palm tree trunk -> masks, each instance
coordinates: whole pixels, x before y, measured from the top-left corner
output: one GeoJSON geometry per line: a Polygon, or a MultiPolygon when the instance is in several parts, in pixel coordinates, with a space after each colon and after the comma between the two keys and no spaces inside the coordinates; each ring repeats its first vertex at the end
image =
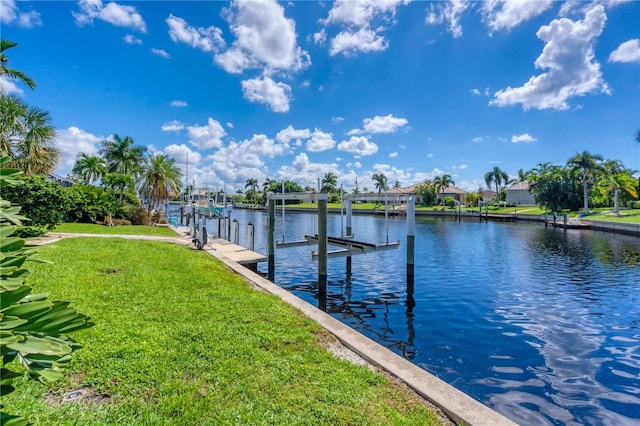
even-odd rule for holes
{"type": "Polygon", "coordinates": [[[619,212],[618,193],[618,188],[614,188],[614,208],[613,213],[618,214],[619,212]]]}

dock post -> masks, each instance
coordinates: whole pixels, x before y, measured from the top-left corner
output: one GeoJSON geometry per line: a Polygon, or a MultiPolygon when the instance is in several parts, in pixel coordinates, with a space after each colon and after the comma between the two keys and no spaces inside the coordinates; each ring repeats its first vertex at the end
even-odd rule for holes
{"type": "Polygon", "coordinates": [[[254,226],[252,222],[249,222],[247,226],[247,245],[248,250],[254,251],[254,226]]]}
{"type": "Polygon", "coordinates": [[[563,219],[564,226],[565,230],[567,227],[568,219],[568,215],[569,214],[565,213],[563,219]]]}
{"type": "MultiPolygon", "coordinates": [[[[352,227],[352,206],[351,199],[347,197],[346,210],[346,235],[349,237],[353,236],[352,227]]],[[[349,277],[351,274],[352,268],[352,256],[346,256],[346,272],[349,277]]]]}
{"type": "Polygon", "coordinates": [[[556,228],[557,224],[557,216],[555,210],[553,213],[553,227],[556,228]]]}
{"type": "Polygon", "coordinates": [[[232,242],[237,245],[239,242],[239,224],[237,219],[233,219],[232,224],[232,242]]]}
{"type": "MultiPolygon", "coordinates": [[[[249,222],[247,226],[247,246],[248,250],[253,251],[254,251],[254,226],[252,222],[249,222]]],[[[246,265],[246,267],[253,272],[257,272],[257,263],[250,263],[246,265]]]]}
{"type": "Polygon", "coordinates": [[[275,282],[275,215],[275,199],[269,199],[268,228],[267,250],[268,260],[268,275],[267,277],[269,281],[275,282]]]}
{"type": "Polygon", "coordinates": [[[407,240],[407,278],[414,278],[415,245],[415,201],[414,197],[410,197],[407,204],[406,218],[407,240]]]}
{"type": "Polygon", "coordinates": [[[319,309],[326,311],[327,287],[327,248],[328,244],[327,225],[327,195],[322,193],[318,199],[318,290],[319,309]]]}
{"type": "Polygon", "coordinates": [[[227,240],[230,241],[231,241],[231,211],[232,210],[228,209],[227,214],[227,240]]]}

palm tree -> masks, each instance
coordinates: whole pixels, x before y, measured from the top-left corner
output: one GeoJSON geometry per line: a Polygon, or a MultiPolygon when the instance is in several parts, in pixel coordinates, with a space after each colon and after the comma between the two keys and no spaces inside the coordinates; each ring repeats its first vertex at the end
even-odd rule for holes
{"type": "Polygon", "coordinates": [[[115,173],[107,173],[102,180],[103,187],[110,188],[114,193],[117,188],[119,191],[119,201],[121,205],[124,197],[124,192],[127,190],[131,190],[134,186],[134,182],[132,177],[128,175],[123,174],[114,172],[115,173]]]}
{"type": "Polygon", "coordinates": [[[603,195],[606,195],[613,191],[613,198],[614,204],[613,213],[619,214],[619,205],[618,198],[620,190],[624,190],[634,197],[637,197],[637,192],[635,187],[637,182],[632,176],[633,171],[624,168],[619,160],[609,160],[603,163],[598,185],[603,195]]]}
{"type": "Polygon", "coordinates": [[[322,184],[321,189],[321,193],[330,193],[335,192],[337,181],[337,177],[334,173],[330,172],[324,174],[324,176],[321,182],[322,184]]]}
{"type": "Polygon", "coordinates": [[[147,200],[148,206],[148,211],[151,212],[156,206],[161,205],[163,201],[167,200],[172,193],[178,193],[182,184],[181,179],[182,173],[179,167],[175,167],[175,160],[163,154],[151,154],[148,159],[142,170],[141,177],[141,184],[140,188],[142,196],[147,200]]]}
{"type": "Polygon", "coordinates": [[[110,138],[101,142],[101,148],[99,152],[105,159],[110,173],[118,173],[132,176],[133,178],[137,177],[141,170],[144,159],[144,155],[147,150],[145,146],[135,146],[133,140],[129,135],[121,139],[116,133],[110,138]]]}
{"type": "Polygon", "coordinates": [[[493,169],[485,174],[484,179],[486,184],[490,189],[492,183],[495,184],[496,192],[496,197],[498,197],[501,188],[503,184],[506,184],[509,179],[509,177],[507,173],[501,170],[498,166],[494,166],[493,169]]]}
{"type": "Polygon", "coordinates": [[[60,158],[60,151],[54,147],[56,133],[48,112],[38,108],[29,106],[14,96],[0,95],[0,155],[13,158],[7,167],[20,168],[25,175],[44,174],[50,173],[56,168],[60,158]]]}
{"type": "Polygon", "coordinates": [[[455,184],[450,174],[444,174],[441,176],[437,176],[433,181],[438,193],[442,192],[442,197],[441,195],[443,206],[445,205],[444,194],[447,188],[455,184]]]}
{"type": "Polygon", "coordinates": [[[382,191],[386,191],[387,189],[387,177],[382,173],[374,173],[372,176],[372,180],[375,184],[375,186],[378,191],[378,195],[380,195],[382,191]]]}
{"type": "Polygon", "coordinates": [[[583,191],[584,212],[588,213],[588,188],[589,180],[595,172],[601,168],[601,162],[604,158],[598,154],[594,155],[584,150],[582,153],[578,153],[568,161],[568,165],[577,171],[580,171],[582,175],[583,191]]]}
{"type": "Polygon", "coordinates": [[[249,189],[250,193],[251,192],[252,199],[255,203],[255,194],[258,188],[258,180],[254,178],[249,178],[248,180],[247,178],[245,185],[245,189],[249,189]]]}
{"type": "Polygon", "coordinates": [[[24,74],[23,72],[13,69],[7,67],[8,63],[8,58],[5,53],[6,50],[17,46],[18,44],[3,38],[0,42],[0,77],[3,77],[9,80],[20,80],[31,89],[32,89],[36,86],[36,82],[24,74]]]}
{"type": "Polygon", "coordinates": [[[107,173],[107,169],[105,161],[103,158],[95,155],[89,155],[82,153],[77,156],[76,162],[72,170],[72,173],[82,180],[85,185],[89,185],[98,180],[102,179],[107,173]]]}
{"type": "Polygon", "coordinates": [[[273,185],[277,183],[276,179],[266,178],[262,185],[263,192],[267,192],[268,189],[273,185]]]}

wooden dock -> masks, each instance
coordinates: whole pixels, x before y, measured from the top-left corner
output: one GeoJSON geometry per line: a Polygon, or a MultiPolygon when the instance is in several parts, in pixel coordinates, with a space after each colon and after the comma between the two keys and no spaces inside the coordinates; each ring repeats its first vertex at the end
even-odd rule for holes
{"type": "Polygon", "coordinates": [[[205,250],[210,251],[214,251],[226,257],[232,261],[243,265],[254,264],[268,261],[267,257],[259,253],[247,249],[224,239],[216,238],[209,238],[208,243],[205,247],[205,250]]]}

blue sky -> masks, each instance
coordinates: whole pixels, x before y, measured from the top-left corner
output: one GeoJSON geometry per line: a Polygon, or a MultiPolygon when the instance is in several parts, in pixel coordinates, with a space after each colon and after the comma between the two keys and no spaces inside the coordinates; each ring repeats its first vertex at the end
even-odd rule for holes
{"type": "Polygon", "coordinates": [[[640,124],[640,1],[433,1],[347,1],[343,2],[207,1],[1,1],[0,12],[1,36],[20,44],[7,52],[11,65],[38,81],[35,91],[0,79],[2,91],[19,95],[29,104],[48,110],[58,131],[57,144],[64,156],[57,173],[69,174],[78,153],[96,153],[100,142],[114,133],[172,157],[185,172],[188,157],[190,179],[197,187],[243,189],[248,178],[288,179],[313,187],[326,172],[334,172],[346,189],[373,187],[371,174],[383,172],[390,182],[407,186],[444,173],[451,174],[458,187],[472,191],[483,185],[483,175],[496,165],[511,175],[546,161],[562,164],[578,151],[586,150],[623,161],[628,168],[640,169],[640,146],[633,138],[640,124]]]}

